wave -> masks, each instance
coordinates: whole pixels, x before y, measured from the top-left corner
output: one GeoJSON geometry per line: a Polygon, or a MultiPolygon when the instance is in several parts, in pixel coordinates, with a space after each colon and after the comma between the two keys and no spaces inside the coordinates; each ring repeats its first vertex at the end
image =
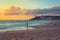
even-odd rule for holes
{"type": "MultiPolygon", "coordinates": [[[[25,28],[27,24],[26,25],[27,22],[25,21],[0,21],[0,30],[3,30],[8,29],[6,30],[10,29],[12,30],[15,29],[21,29],[21,30],[25,28]]],[[[34,26],[44,24],[49,23],[49,21],[43,20],[35,20],[33,21],[28,21],[28,25],[29,26],[34,26]]]]}

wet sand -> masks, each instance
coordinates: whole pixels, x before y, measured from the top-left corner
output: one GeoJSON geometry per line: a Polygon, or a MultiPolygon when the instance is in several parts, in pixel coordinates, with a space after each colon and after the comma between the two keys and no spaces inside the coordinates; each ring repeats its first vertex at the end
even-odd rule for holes
{"type": "Polygon", "coordinates": [[[35,29],[29,30],[20,30],[12,31],[0,32],[0,40],[60,40],[60,20],[51,20],[50,19],[51,23],[39,26],[35,26],[35,29]]]}
{"type": "Polygon", "coordinates": [[[39,30],[44,29],[51,29],[49,30],[54,29],[60,29],[60,20],[48,20],[51,22],[47,24],[44,24],[36,26],[31,26],[37,29],[41,29],[39,30]]]}

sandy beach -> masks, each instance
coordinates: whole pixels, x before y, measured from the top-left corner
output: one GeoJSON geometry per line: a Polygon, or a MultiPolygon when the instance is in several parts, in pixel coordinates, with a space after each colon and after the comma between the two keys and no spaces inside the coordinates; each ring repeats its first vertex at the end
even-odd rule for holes
{"type": "Polygon", "coordinates": [[[35,29],[27,30],[22,30],[10,31],[0,32],[0,40],[60,40],[60,20],[51,20],[50,19],[51,23],[39,26],[35,26],[35,29]]]}

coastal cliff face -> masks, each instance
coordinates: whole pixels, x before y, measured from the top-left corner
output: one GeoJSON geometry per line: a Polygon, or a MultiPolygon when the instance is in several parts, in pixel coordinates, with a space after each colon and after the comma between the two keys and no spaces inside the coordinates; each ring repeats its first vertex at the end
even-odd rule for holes
{"type": "Polygon", "coordinates": [[[46,19],[53,20],[60,20],[60,16],[37,16],[31,19],[32,20],[42,20],[46,19]]]}

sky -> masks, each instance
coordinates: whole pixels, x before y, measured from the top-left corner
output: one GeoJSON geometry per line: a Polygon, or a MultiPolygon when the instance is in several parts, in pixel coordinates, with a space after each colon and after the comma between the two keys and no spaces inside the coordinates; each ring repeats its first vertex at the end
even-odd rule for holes
{"type": "Polygon", "coordinates": [[[4,9],[9,7],[12,6],[17,6],[21,8],[30,9],[42,8],[40,9],[48,8],[50,6],[57,5],[55,4],[60,4],[60,0],[0,0],[0,9],[4,9]]]}
{"type": "Polygon", "coordinates": [[[53,7],[60,6],[60,0],[0,0],[0,20],[25,20],[30,19],[36,16],[32,15],[26,15],[25,13],[29,11],[28,9],[34,9],[32,10],[37,9],[43,9],[51,7],[53,7]],[[55,5],[56,5],[57,6],[55,6],[55,5]],[[26,9],[27,9],[27,10],[26,11],[26,9]]]}

